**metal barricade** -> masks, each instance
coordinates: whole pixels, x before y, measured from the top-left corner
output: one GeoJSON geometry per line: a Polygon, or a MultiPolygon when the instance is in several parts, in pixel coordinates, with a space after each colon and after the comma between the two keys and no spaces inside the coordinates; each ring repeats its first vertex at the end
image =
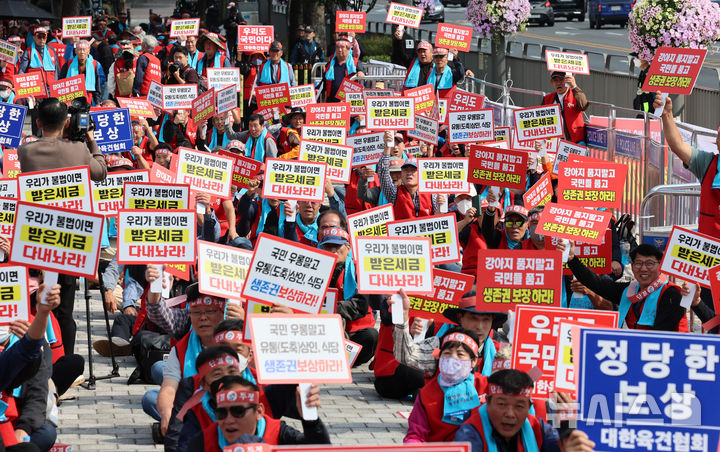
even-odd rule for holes
{"type": "Polygon", "coordinates": [[[688,217],[688,212],[683,212],[683,206],[689,201],[698,202],[702,186],[698,183],[686,183],[684,184],[663,184],[652,188],[643,199],[641,205],[641,214],[638,218],[638,227],[641,243],[646,243],[654,245],[660,249],[664,249],[673,226],[682,226],[692,230],[697,228],[698,209],[693,210],[688,217]],[[653,213],[659,210],[657,206],[653,208],[653,201],[664,209],[660,217],[653,213]]]}
{"type": "MultiPolygon", "coordinates": [[[[387,63],[374,60],[370,60],[370,63],[364,65],[366,72],[366,76],[356,80],[366,88],[371,89],[391,89],[400,92],[402,90],[406,69],[402,66],[387,63]]],[[[319,89],[324,77],[326,63],[315,63],[311,71],[311,82],[319,89]]]]}

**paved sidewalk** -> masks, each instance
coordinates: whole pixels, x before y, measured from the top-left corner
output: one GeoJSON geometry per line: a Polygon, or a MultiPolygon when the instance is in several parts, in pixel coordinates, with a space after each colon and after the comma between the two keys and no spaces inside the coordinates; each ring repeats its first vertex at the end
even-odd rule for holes
{"type": "MultiPolygon", "coordinates": [[[[134,357],[123,357],[118,359],[120,366],[120,377],[98,381],[95,390],[76,388],[69,390],[67,394],[76,398],[63,401],[59,409],[58,443],[70,444],[74,451],[142,451],[163,450],[153,444],[150,431],[151,418],[144,414],[140,405],[141,396],[151,385],[138,384],[127,386],[127,378],[135,367],[134,357]]],[[[381,399],[374,390],[372,373],[365,365],[353,371],[353,383],[348,385],[326,385],[321,387],[322,407],[319,414],[330,430],[332,442],[336,444],[388,444],[401,442],[408,423],[396,411],[411,410],[411,402],[399,402],[381,399]]],[[[78,327],[76,351],[87,359],[87,337],[85,323],[85,303],[84,292],[81,288],[76,294],[75,316],[78,327]]],[[[90,310],[93,340],[101,339],[106,334],[99,292],[93,289],[90,310]]],[[[93,354],[95,376],[107,375],[111,370],[110,359],[93,354]]],[[[300,428],[296,421],[290,421],[291,425],[300,428]]],[[[89,375],[86,362],[85,378],[89,375]]]]}

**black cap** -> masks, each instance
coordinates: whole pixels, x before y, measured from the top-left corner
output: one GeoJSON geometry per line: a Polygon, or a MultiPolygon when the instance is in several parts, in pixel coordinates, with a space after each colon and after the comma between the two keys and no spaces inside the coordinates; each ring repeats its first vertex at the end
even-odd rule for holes
{"type": "Polygon", "coordinates": [[[315,33],[315,28],[309,25],[304,28],[305,33],[315,33]]]}
{"type": "Polygon", "coordinates": [[[269,50],[274,51],[279,51],[283,50],[283,47],[281,42],[276,40],[272,42],[272,43],[269,50]]]}
{"type": "Polygon", "coordinates": [[[565,78],[566,76],[566,72],[554,71],[551,73],[551,79],[556,77],[560,77],[565,78]]]}

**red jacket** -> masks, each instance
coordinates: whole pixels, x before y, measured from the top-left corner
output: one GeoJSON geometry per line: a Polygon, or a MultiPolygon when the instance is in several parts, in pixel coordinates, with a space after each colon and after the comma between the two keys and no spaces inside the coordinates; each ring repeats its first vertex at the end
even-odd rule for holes
{"type": "Polygon", "coordinates": [[[422,217],[431,216],[433,212],[432,195],[425,193],[418,193],[420,200],[420,209],[419,213],[416,211],[413,199],[405,186],[400,185],[397,190],[397,194],[394,206],[394,216],[396,221],[398,220],[422,217]]]}
{"type": "Polygon", "coordinates": [[[700,200],[699,217],[698,231],[716,238],[720,239],[720,190],[713,189],[712,185],[717,172],[718,156],[716,155],[711,162],[705,175],[702,181],[700,200]]]}
{"type": "MultiPolygon", "coordinates": [[[[626,319],[620,319],[620,324],[622,324],[623,320],[626,322],[629,329],[644,330],[652,330],[654,327],[637,324],[639,317],[635,315],[634,309],[629,309],[625,318],[626,319]]],[[[677,324],[675,331],[680,332],[689,332],[689,328],[687,316],[684,315],[677,324]]],[[[668,282],[661,290],[659,297],[660,300],[665,292],[669,287],[674,287],[680,290],[678,286],[670,282],[668,282]]],[[[642,304],[640,308],[640,316],[644,308],[644,300],[637,302],[642,304]]]]}
{"type": "MultiPolygon", "coordinates": [[[[218,423],[212,423],[202,431],[204,443],[204,452],[223,452],[219,445],[218,423]]],[[[264,416],[266,423],[265,431],[262,438],[265,443],[277,446],[280,430],[281,421],[273,419],[267,416],[264,416]]]]}
{"type": "MultiPolygon", "coordinates": [[[[564,125],[567,129],[570,141],[577,143],[586,140],[585,131],[585,125],[583,117],[583,111],[578,108],[572,89],[568,89],[563,101],[562,110],[564,125]]],[[[548,105],[556,103],[556,93],[553,92],[546,95],[543,101],[543,105],[548,105]]]]}

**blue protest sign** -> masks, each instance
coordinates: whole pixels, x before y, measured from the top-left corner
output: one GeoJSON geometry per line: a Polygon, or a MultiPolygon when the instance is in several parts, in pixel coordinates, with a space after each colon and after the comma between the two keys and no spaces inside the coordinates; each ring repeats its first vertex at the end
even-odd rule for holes
{"type": "Polygon", "coordinates": [[[21,141],[25,115],[26,117],[27,107],[19,105],[4,103],[0,102],[0,145],[10,148],[17,148],[21,141]]]}
{"type": "Polygon", "coordinates": [[[130,151],[133,146],[133,139],[129,109],[123,108],[121,109],[112,109],[95,111],[91,111],[90,113],[95,124],[94,137],[102,154],[106,154],[126,151],[130,151]]]}
{"type": "Polygon", "coordinates": [[[643,139],[641,137],[633,135],[626,135],[616,132],[615,139],[615,154],[621,155],[638,160],[641,160],[643,139]]]}
{"type": "Polygon", "coordinates": [[[607,130],[597,127],[590,126],[586,126],[586,137],[588,146],[604,150],[608,149],[607,148],[607,138],[608,134],[607,130]]]}

